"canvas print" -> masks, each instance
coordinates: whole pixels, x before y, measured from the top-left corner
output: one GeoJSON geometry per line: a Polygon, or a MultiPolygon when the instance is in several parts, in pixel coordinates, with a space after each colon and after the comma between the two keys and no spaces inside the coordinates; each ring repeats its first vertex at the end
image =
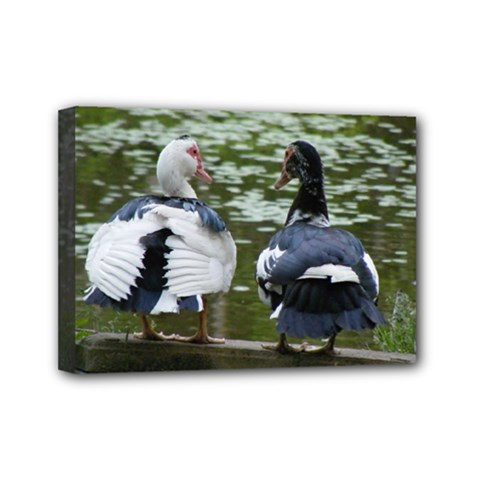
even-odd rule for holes
{"type": "Polygon", "coordinates": [[[185,109],[74,107],[59,111],[59,367],[66,371],[91,373],[287,367],[412,364],[416,359],[416,117],[185,109]]]}

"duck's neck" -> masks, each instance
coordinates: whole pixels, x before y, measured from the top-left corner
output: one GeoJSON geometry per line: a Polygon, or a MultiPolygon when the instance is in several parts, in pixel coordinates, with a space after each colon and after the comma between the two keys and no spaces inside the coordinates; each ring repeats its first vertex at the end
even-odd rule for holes
{"type": "Polygon", "coordinates": [[[290,225],[298,221],[302,221],[314,224],[320,226],[329,226],[329,221],[327,205],[323,187],[323,181],[318,182],[314,182],[307,185],[303,184],[301,186],[288,213],[285,225],[290,225]]]}
{"type": "Polygon", "coordinates": [[[158,179],[160,186],[162,190],[166,196],[172,196],[186,198],[198,198],[195,192],[191,186],[185,178],[179,178],[175,173],[169,176],[163,176],[158,179]]]}

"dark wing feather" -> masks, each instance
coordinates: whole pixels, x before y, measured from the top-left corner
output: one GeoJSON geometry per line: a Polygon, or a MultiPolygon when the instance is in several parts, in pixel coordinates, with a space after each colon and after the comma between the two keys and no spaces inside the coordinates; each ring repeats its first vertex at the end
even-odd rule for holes
{"type": "Polygon", "coordinates": [[[271,255],[265,263],[264,268],[267,275],[266,281],[280,285],[286,285],[301,277],[308,268],[330,264],[347,266],[353,268],[361,261],[364,254],[364,250],[359,240],[350,233],[341,229],[331,228],[319,228],[315,226],[301,223],[297,223],[280,231],[272,239],[268,248],[273,251],[276,247],[285,252],[274,260],[271,255]]]}

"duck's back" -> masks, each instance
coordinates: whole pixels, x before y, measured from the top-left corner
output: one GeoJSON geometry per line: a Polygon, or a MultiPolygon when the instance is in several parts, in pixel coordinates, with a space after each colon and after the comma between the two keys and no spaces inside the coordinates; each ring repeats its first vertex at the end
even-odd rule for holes
{"type": "Polygon", "coordinates": [[[274,310],[271,318],[277,318],[277,331],[296,337],[326,338],[344,329],[360,330],[384,323],[383,317],[373,303],[378,295],[378,276],[372,261],[357,238],[349,232],[338,228],[316,226],[306,222],[297,222],[280,230],[271,240],[267,249],[262,252],[257,263],[257,276],[260,298],[274,310]]]}
{"type": "Polygon", "coordinates": [[[185,308],[198,311],[203,309],[201,295],[229,289],[235,266],[235,245],[221,217],[205,203],[195,198],[163,197],[148,195],[131,200],[121,208],[99,229],[90,242],[86,265],[89,278],[92,284],[85,298],[87,303],[113,307],[122,310],[147,313],[176,312],[185,308]]]}

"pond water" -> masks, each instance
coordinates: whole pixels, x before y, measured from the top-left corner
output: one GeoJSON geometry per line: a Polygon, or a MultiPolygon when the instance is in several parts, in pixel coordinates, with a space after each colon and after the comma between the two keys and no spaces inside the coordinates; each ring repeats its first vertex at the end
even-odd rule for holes
{"type": "MultiPolygon", "coordinates": [[[[274,321],[269,320],[270,311],[258,300],[254,274],[256,258],[274,233],[282,227],[289,207],[298,189],[298,181],[293,181],[280,191],[275,191],[272,186],[279,175],[285,146],[298,139],[304,139],[317,146],[325,165],[326,192],[331,224],[349,230],[359,238],[375,262],[380,278],[380,309],[388,315],[392,307],[389,301],[399,288],[416,299],[416,158],[415,119],[411,117],[360,116],[206,110],[125,109],[82,107],[76,110],[76,320],[78,330],[131,332],[140,330],[138,320],[133,314],[88,306],[82,301],[83,291],[89,285],[84,266],[89,240],[101,224],[129,199],[146,194],[162,194],[155,179],[156,163],[160,150],[173,139],[187,132],[196,138],[202,152],[205,167],[215,182],[209,186],[194,179],[191,183],[199,198],[215,208],[226,222],[237,244],[238,264],[230,293],[209,296],[209,334],[228,338],[273,341],[277,338],[274,321]]],[[[156,328],[167,333],[194,334],[198,325],[198,314],[183,311],[181,315],[170,314],[155,318],[156,328]]],[[[375,349],[371,331],[359,333],[343,331],[337,339],[337,346],[375,349]]]]}

